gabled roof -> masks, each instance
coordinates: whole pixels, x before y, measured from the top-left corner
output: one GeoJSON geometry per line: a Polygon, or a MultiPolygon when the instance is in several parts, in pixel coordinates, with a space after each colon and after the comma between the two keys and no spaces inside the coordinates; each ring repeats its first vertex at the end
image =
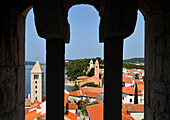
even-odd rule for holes
{"type": "Polygon", "coordinates": [[[132,87],[122,87],[122,93],[128,94],[132,94],[133,96],[135,93],[135,89],[132,87]]]}
{"type": "Polygon", "coordinates": [[[87,110],[91,119],[92,120],[103,120],[104,114],[103,116],[104,110],[104,103],[99,103],[101,104],[97,104],[89,106],[86,107],[87,110]]]}
{"type": "Polygon", "coordinates": [[[69,110],[74,110],[78,109],[78,105],[75,104],[77,103],[68,103],[67,108],[69,110]]]}
{"type": "MultiPolygon", "coordinates": [[[[135,93],[135,88],[131,87],[122,87],[122,93],[134,95],[135,93]]],[[[145,86],[141,85],[139,86],[143,86],[141,89],[138,85],[138,95],[142,95],[142,91],[143,89],[142,88],[145,86]]]]}
{"type": "Polygon", "coordinates": [[[77,91],[70,92],[69,96],[70,95],[75,96],[83,96],[83,95],[80,90],[75,90],[77,91]]]}
{"type": "Polygon", "coordinates": [[[37,113],[37,110],[33,110],[35,111],[28,112],[25,116],[25,120],[32,120],[40,116],[41,114],[41,112],[37,113]]]}
{"type": "Polygon", "coordinates": [[[82,87],[81,90],[83,91],[96,92],[100,93],[104,93],[104,88],[92,87],[82,87]]]}
{"type": "Polygon", "coordinates": [[[70,95],[75,96],[86,96],[96,98],[100,93],[104,93],[104,88],[90,87],[85,87],[81,88],[81,89],[70,93],[70,95]]]}
{"type": "Polygon", "coordinates": [[[91,77],[84,82],[80,82],[80,86],[81,86],[86,83],[89,82],[94,82],[94,83],[99,85],[99,79],[100,81],[99,77],[95,76],[93,76],[91,77]]]}
{"type": "Polygon", "coordinates": [[[144,104],[122,104],[122,109],[129,112],[144,112],[144,104]]]}
{"type": "Polygon", "coordinates": [[[30,73],[43,73],[44,71],[40,64],[38,60],[37,61],[30,73]]]}
{"type": "Polygon", "coordinates": [[[67,103],[67,101],[69,97],[69,93],[65,88],[64,91],[64,107],[67,103]]]}
{"type": "Polygon", "coordinates": [[[126,83],[132,83],[133,79],[129,78],[123,78],[123,80],[122,81],[126,83]]]}

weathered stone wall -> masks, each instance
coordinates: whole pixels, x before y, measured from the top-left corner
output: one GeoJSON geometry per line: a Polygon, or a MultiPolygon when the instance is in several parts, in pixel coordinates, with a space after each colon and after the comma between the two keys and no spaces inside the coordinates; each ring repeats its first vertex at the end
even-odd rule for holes
{"type": "Polygon", "coordinates": [[[24,16],[23,16],[14,10],[12,9],[10,10],[6,10],[6,14],[1,20],[3,26],[0,28],[2,32],[0,34],[0,120],[23,120],[25,115],[24,106],[25,102],[25,72],[24,68],[25,54],[25,20],[24,16]]]}
{"type": "Polygon", "coordinates": [[[154,13],[148,17],[145,17],[145,120],[170,120],[170,7],[164,7],[163,9],[158,11],[159,12],[154,13]]]}

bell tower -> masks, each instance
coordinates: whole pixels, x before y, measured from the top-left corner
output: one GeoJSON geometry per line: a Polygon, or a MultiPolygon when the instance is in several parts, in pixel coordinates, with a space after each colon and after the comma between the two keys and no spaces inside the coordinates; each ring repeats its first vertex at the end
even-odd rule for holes
{"type": "Polygon", "coordinates": [[[95,67],[95,76],[99,77],[99,63],[97,59],[96,58],[95,67]]]}
{"type": "Polygon", "coordinates": [[[38,60],[37,61],[30,73],[31,73],[31,103],[34,103],[34,101],[38,101],[40,102],[44,101],[44,71],[40,64],[38,60]]]}
{"type": "Polygon", "coordinates": [[[93,60],[91,58],[90,63],[90,69],[94,68],[93,60]]]}

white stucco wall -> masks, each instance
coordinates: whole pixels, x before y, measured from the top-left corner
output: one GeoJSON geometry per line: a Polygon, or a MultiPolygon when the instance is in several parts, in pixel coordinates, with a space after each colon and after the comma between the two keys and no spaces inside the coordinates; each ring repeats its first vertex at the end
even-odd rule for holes
{"type": "Polygon", "coordinates": [[[70,112],[74,114],[76,114],[76,110],[67,110],[70,112]]]}
{"type": "Polygon", "coordinates": [[[141,112],[137,113],[130,113],[131,116],[136,120],[140,120],[144,119],[144,113],[139,113],[141,112]]]}
{"type": "MultiPolygon", "coordinates": [[[[124,93],[122,94],[122,102],[124,104],[124,103],[131,103],[131,104],[134,104],[134,95],[131,96],[127,94],[124,94],[124,93]],[[130,102],[130,99],[132,99],[132,102],[130,102]],[[124,100],[123,100],[123,97],[124,97],[124,100]]],[[[138,104],[144,104],[144,99],[142,99],[142,96],[138,96],[138,104]],[[142,99],[142,100],[141,99],[142,99]]]]}

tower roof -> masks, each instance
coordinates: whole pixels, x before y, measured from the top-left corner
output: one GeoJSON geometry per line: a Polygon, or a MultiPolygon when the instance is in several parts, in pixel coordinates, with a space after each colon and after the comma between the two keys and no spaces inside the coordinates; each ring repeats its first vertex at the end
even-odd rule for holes
{"type": "Polygon", "coordinates": [[[98,58],[97,60],[96,58],[95,64],[99,64],[98,58]]]}
{"type": "Polygon", "coordinates": [[[37,61],[30,73],[43,73],[44,71],[40,64],[38,60],[37,61]]]}

